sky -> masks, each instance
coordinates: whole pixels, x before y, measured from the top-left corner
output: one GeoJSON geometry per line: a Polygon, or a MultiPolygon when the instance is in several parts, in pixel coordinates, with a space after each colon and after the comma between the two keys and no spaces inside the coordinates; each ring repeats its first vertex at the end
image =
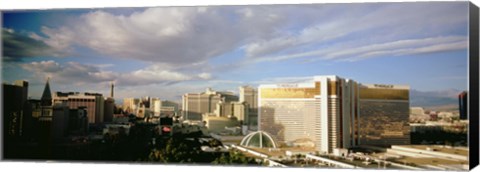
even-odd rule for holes
{"type": "Polygon", "coordinates": [[[168,100],[180,100],[182,94],[201,92],[210,87],[216,90],[238,92],[238,87],[244,85],[256,86],[260,84],[310,81],[316,75],[336,75],[363,83],[373,83],[409,85],[412,90],[438,93],[444,90],[467,90],[468,20],[468,2],[406,2],[402,3],[359,3],[341,4],[218,6],[132,8],[113,8],[54,10],[3,11],[2,30],[2,81],[10,83],[16,80],[29,80],[29,97],[39,99],[48,76],[52,91],[96,92],[109,95],[110,83],[115,83],[115,99],[150,96],[168,100]]]}

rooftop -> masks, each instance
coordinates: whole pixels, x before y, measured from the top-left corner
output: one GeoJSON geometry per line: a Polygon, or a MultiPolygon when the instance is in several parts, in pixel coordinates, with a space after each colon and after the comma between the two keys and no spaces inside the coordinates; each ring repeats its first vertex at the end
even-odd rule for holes
{"type": "Polygon", "coordinates": [[[442,159],[438,158],[421,158],[409,157],[406,157],[398,159],[395,161],[402,163],[410,163],[418,165],[429,165],[427,164],[433,165],[437,165],[441,164],[446,165],[464,164],[468,164],[468,162],[466,161],[458,162],[458,161],[442,159]]]}
{"type": "Polygon", "coordinates": [[[270,156],[286,156],[286,151],[299,152],[314,152],[316,151],[315,148],[311,147],[284,147],[275,149],[263,148],[258,148],[252,147],[248,149],[250,149],[270,156]]]}
{"type": "Polygon", "coordinates": [[[60,97],[78,96],[102,96],[102,94],[98,93],[92,93],[86,92],[82,93],[78,92],[57,92],[59,91],[55,92],[55,96],[60,97]]]}
{"type": "Polygon", "coordinates": [[[250,147],[247,149],[249,149],[265,154],[269,156],[285,156],[285,151],[279,149],[265,148],[260,148],[250,147]]]}
{"type": "Polygon", "coordinates": [[[435,149],[435,152],[440,152],[445,153],[458,155],[467,156],[469,152],[467,148],[463,147],[457,147],[459,148],[452,147],[454,148],[441,146],[435,145],[436,146],[424,145],[403,145],[400,147],[414,148],[416,149],[427,150],[427,148],[431,148],[435,149]]]}

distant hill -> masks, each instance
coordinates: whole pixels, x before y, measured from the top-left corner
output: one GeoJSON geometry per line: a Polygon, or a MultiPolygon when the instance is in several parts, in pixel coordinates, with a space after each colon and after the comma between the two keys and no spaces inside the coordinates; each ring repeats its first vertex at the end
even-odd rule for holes
{"type": "Polygon", "coordinates": [[[458,100],[457,96],[462,91],[454,89],[453,89],[438,91],[427,91],[425,92],[412,89],[411,91],[410,89],[410,103],[411,107],[417,107],[415,106],[423,107],[436,108],[447,109],[458,108],[458,100]]]}
{"type": "Polygon", "coordinates": [[[423,107],[427,110],[440,111],[457,111],[457,113],[459,109],[458,104],[449,104],[445,105],[433,106],[429,106],[423,107]]]}

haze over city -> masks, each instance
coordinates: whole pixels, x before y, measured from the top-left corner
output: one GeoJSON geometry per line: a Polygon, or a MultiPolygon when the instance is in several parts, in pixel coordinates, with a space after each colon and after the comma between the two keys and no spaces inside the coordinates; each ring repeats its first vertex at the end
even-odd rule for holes
{"type": "MultiPolygon", "coordinates": [[[[381,83],[410,85],[412,94],[425,95],[443,93],[453,90],[454,94],[443,94],[454,102],[459,90],[466,90],[467,77],[468,16],[462,7],[465,3],[450,2],[432,3],[385,3],[249,6],[174,7],[58,10],[42,11],[13,11],[3,13],[3,82],[12,82],[21,78],[30,82],[29,97],[40,98],[47,77],[51,78],[52,91],[70,91],[108,93],[110,81],[115,83],[115,98],[119,100],[128,97],[152,96],[178,101],[184,93],[204,91],[208,86],[218,90],[238,92],[238,86],[245,85],[257,86],[264,83],[301,82],[315,75],[337,75],[366,83],[381,83]]],[[[411,102],[416,101],[413,95],[411,102]]]]}

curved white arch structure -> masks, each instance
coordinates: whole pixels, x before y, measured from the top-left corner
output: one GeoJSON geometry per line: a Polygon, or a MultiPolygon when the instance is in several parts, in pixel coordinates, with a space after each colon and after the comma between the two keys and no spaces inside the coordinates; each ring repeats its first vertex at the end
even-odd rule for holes
{"type": "Polygon", "coordinates": [[[278,144],[275,141],[271,135],[266,132],[262,131],[255,131],[257,132],[253,132],[247,135],[241,140],[240,144],[241,146],[250,147],[250,142],[253,137],[257,135],[259,135],[259,148],[263,148],[263,136],[267,136],[265,137],[272,143],[273,147],[274,148],[278,148],[278,144]]]}

